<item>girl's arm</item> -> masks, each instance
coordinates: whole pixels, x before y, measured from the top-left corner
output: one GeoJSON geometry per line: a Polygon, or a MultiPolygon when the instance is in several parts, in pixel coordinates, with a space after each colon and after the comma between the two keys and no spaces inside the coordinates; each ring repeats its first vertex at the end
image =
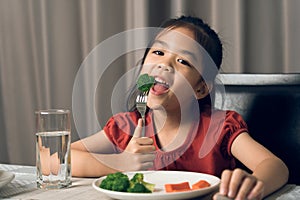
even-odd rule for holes
{"type": "Polygon", "coordinates": [[[77,141],[71,144],[71,156],[72,176],[85,177],[95,177],[104,175],[116,172],[116,170],[109,167],[105,165],[96,157],[96,153],[114,153],[114,149],[112,145],[109,140],[104,133],[104,131],[100,131],[100,132],[86,138],[77,141]]]}
{"type": "Polygon", "coordinates": [[[115,149],[113,145],[107,137],[104,131],[104,130],[101,131],[95,134],[85,138],[77,141],[71,144],[71,149],[83,151],[86,151],[94,153],[115,153],[115,149]]]}
{"type": "Polygon", "coordinates": [[[242,133],[233,142],[231,150],[233,155],[254,173],[250,174],[240,169],[232,170],[234,171],[226,170],[224,171],[221,178],[220,192],[222,195],[226,195],[232,198],[241,199],[261,199],[271,193],[278,189],[286,183],[288,179],[289,174],[288,169],[282,160],[281,160],[260,144],[253,140],[248,133],[242,133]]]}

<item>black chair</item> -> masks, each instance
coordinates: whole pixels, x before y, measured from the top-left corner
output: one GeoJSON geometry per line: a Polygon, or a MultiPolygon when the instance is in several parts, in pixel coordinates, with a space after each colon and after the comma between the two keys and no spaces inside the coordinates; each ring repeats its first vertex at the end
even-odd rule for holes
{"type": "MultiPolygon", "coordinates": [[[[288,166],[290,173],[289,183],[300,184],[300,74],[220,74],[218,77],[225,87],[225,101],[223,107],[225,109],[231,109],[240,113],[244,118],[248,125],[250,135],[256,140],[262,144],[283,160],[288,166]]],[[[221,102],[217,94],[216,103],[216,107],[222,107],[221,102]]]]}

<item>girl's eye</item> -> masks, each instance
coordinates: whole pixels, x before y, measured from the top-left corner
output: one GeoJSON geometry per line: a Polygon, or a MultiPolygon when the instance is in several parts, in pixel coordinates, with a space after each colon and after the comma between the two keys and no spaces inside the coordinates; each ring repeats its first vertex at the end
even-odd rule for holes
{"type": "Polygon", "coordinates": [[[182,64],[187,66],[191,67],[191,64],[187,61],[182,59],[178,59],[177,61],[182,64]]]}
{"type": "Polygon", "coordinates": [[[157,50],[156,50],[152,52],[154,53],[154,54],[162,56],[163,55],[165,54],[161,51],[157,50]]]}

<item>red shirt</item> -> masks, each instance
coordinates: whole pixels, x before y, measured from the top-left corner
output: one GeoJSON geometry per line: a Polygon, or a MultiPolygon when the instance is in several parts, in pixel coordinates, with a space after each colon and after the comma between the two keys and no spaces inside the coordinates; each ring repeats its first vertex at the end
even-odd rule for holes
{"type": "MultiPolygon", "coordinates": [[[[224,111],[216,110],[212,112],[201,112],[200,119],[192,125],[183,144],[174,150],[166,152],[161,150],[155,133],[155,129],[152,120],[152,111],[149,112],[146,117],[146,136],[151,137],[157,150],[156,151],[156,157],[154,161],[154,170],[173,170],[198,172],[211,174],[219,177],[224,169],[233,169],[235,166],[235,159],[231,153],[231,145],[235,138],[241,133],[248,132],[246,124],[240,115],[233,111],[224,111]]],[[[126,112],[124,113],[120,113],[110,118],[104,128],[104,130],[108,137],[115,146],[117,151],[120,152],[125,149],[131,138],[140,116],[137,112],[126,112]]]]}

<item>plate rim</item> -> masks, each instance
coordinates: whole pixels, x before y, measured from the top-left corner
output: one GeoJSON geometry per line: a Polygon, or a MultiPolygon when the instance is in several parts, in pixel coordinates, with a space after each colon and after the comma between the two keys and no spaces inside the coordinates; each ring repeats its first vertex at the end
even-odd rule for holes
{"type": "Polygon", "coordinates": [[[179,192],[169,193],[163,192],[165,193],[133,193],[114,191],[103,189],[96,185],[97,182],[101,181],[107,177],[105,176],[100,177],[96,179],[92,182],[92,184],[93,188],[100,192],[101,192],[107,196],[112,197],[118,199],[128,199],[134,195],[135,198],[148,199],[172,199],[172,200],[184,198],[187,194],[189,197],[187,198],[193,198],[201,196],[207,195],[216,190],[220,183],[220,178],[216,176],[210,174],[197,172],[184,171],[166,170],[149,170],[147,171],[129,171],[123,172],[121,173],[132,175],[135,173],[176,173],[185,174],[183,173],[190,174],[195,174],[209,177],[213,179],[217,182],[216,183],[209,187],[196,190],[179,192]]]}

